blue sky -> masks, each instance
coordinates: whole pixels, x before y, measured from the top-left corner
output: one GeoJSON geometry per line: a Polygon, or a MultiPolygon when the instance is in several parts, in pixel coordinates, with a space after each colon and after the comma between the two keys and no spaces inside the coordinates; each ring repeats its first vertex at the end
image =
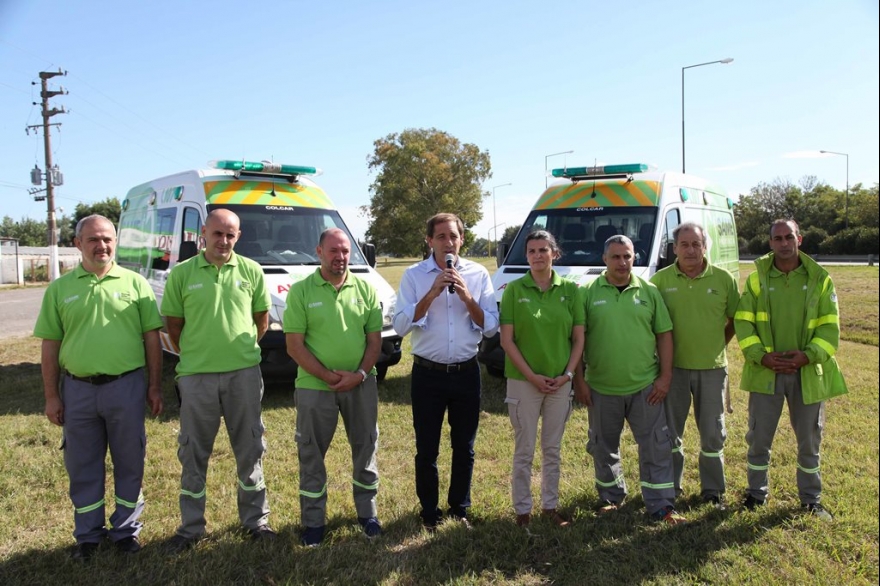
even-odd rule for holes
{"type": "Polygon", "coordinates": [[[56,189],[57,204],[71,213],[76,204],[124,196],[130,186],[227,157],[313,165],[325,170],[319,180],[359,238],[368,224],[356,208],[368,202],[373,178],[365,163],[375,140],[407,128],[435,127],[490,152],[493,174],[482,188],[496,196],[485,200],[483,220],[474,228],[479,237],[521,222],[544,187],[545,155],[573,149],[574,154],[549,157],[549,166],[642,162],[677,171],[682,167],[682,67],[732,57],[735,61],[685,70],[686,171],[723,184],[733,196],[780,177],[796,183],[809,174],[842,190],[846,183],[846,158],[817,153],[825,149],[849,154],[849,183],[870,186],[878,181],[878,109],[878,5],[876,0],[695,2],[691,1],[594,2],[590,1],[416,2],[395,1],[244,2],[0,0],[0,216],[45,218],[47,206],[28,195],[30,168],[44,165],[42,135],[24,134],[25,126],[41,123],[38,72],[63,69],[69,74],[49,82],[70,92],[50,102],[69,111],[52,119],[63,127],[52,132],[53,158],[64,174],[64,185],[56,189]]]}

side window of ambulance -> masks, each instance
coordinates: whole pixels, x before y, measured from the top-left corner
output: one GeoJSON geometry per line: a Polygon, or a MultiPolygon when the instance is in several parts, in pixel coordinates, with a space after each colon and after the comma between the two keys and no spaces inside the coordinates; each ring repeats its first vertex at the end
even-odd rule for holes
{"type": "Polygon", "coordinates": [[[179,254],[179,260],[184,260],[196,255],[198,250],[203,248],[201,236],[201,229],[202,225],[201,216],[198,209],[190,207],[186,207],[184,211],[182,227],[182,235],[179,254]]]}
{"type": "Polygon", "coordinates": [[[671,251],[671,246],[674,242],[673,233],[675,229],[681,222],[680,211],[676,207],[667,211],[665,216],[661,242],[661,247],[659,253],[660,260],[658,268],[667,266],[673,263],[674,257],[671,251]]]}
{"type": "Polygon", "coordinates": [[[171,253],[174,248],[174,226],[178,210],[174,207],[157,209],[155,229],[153,236],[154,240],[152,248],[152,255],[151,268],[155,270],[167,270],[169,266],[171,253]]]}

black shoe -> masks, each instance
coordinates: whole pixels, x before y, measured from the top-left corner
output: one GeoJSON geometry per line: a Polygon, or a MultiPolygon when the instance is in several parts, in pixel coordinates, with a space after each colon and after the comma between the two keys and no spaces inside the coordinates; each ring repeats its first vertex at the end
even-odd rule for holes
{"type": "Polygon", "coordinates": [[[824,521],[832,521],[834,517],[832,513],[826,509],[819,503],[805,503],[801,506],[807,513],[824,521]]]}
{"type": "Polygon", "coordinates": [[[443,512],[439,509],[435,509],[432,515],[424,512],[421,515],[423,528],[429,533],[431,534],[435,533],[440,522],[443,518],[443,512]]]}
{"type": "Polygon", "coordinates": [[[257,541],[269,541],[277,539],[277,533],[266,524],[265,524],[257,527],[257,528],[249,530],[248,532],[252,540],[257,541]]]}
{"type": "Polygon", "coordinates": [[[325,531],[325,526],[321,526],[319,527],[306,527],[301,537],[301,544],[307,547],[317,547],[322,543],[325,531]]]}
{"type": "Polygon", "coordinates": [[[358,522],[362,528],[364,533],[368,539],[372,539],[381,535],[382,531],[381,525],[379,521],[376,517],[358,517],[358,522]]]}
{"type": "Polygon", "coordinates": [[[114,546],[119,552],[129,554],[136,554],[141,550],[141,546],[137,537],[135,536],[130,536],[117,541],[113,543],[114,546]]]}
{"type": "Polygon", "coordinates": [[[75,548],[71,554],[71,558],[75,560],[88,561],[96,554],[99,547],[99,543],[86,542],[82,542],[77,544],[75,548]]]}
{"type": "Polygon", "coordinates": [[[194,548],[200,539],[198,538],[188,538],[181,535],[175,535],[165,544],[165,552],[170,555],[178,555],[189,549],[194,548]]]}
{"type": "Polygon", "coordinates": [[[715,509],[719,511],[723,511],[727,508],[725,503],[723,497],[719,495],[704,495],[702,498],[704,504],[711,504],[715,509]]]}
{"type": "Polygon", "coordinates": [[[759,499],[750,494],[748,494],[742,503],[742,507],[748,510],[752,511],[759,507],[765,506],[765,500],[759,499]]]}

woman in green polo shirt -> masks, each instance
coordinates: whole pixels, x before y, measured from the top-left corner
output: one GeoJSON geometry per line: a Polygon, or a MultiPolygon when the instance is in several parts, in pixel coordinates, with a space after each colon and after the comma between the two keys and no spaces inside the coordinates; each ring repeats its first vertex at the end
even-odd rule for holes
{"type": "Polygon", "coordinates": [[[517,525],[526,526],[530,523],[532,505],[531,488],[532,465],[537,435],[538,419],[543,415],[541,440],[542,458],[542,514],[561,527],[570,523],[557,512],[561,441],[571,409],[573,371],[583,352],[585,315],[576,283],[562,278],[553,268],[553,262],[561,256],[554,236],[541,229],[528,235],[525,244],[529,271],[522,277],[508,284],[503,295],[501,305],[501,343],[505,353],[505,375],[507,379],[507,405],[515,436],[515,448],[512,477],[512,495],[517,525]]]}

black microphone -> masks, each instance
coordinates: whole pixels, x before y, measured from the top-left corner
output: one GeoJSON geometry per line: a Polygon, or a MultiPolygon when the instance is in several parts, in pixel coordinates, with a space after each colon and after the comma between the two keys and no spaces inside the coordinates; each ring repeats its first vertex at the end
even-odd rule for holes
{"type": "MultiPolygon", "coordinates": [[[[445,259],[447,268],[453,268],[454,256],[453,254],[446,254],[445,259]]],[[[448,287],[448,292],[455,294],[455,287],[454,283],[450,283],[448,287]]]]}

